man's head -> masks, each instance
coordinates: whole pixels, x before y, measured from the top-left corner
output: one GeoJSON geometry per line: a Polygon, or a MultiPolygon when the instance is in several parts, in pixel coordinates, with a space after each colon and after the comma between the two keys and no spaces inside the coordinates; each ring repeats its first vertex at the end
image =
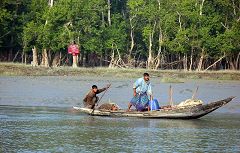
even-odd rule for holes
{"type": "Polygon", "coordinates": [[[144,73],[143,76],[145,81],[149,81],[150,77],[148,73],[144,73]]]}
{"type": "Polygon", "coordinates": [[[95,85],[92,86],[92,90],[95,94],[96,93],[98,89],[99,88],[95,85]]]}

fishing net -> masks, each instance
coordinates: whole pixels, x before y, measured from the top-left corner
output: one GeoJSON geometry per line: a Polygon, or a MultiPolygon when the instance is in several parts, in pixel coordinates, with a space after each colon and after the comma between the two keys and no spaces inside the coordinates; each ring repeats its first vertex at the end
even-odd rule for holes
{"type": "Polygon", "coordinates": [[[184,101],[177,105],[177,107],[190,107],[198,105],[202,105],[203,103],[203,101],[196,99],[188,99],[184,101]]]}
{"type": "Polygon", "coordinates": [[[101,107],[100,105],[98,109],[101,110],[118,110],[121,108],[115,103],[105,103],[101,105],[101,107]]]}

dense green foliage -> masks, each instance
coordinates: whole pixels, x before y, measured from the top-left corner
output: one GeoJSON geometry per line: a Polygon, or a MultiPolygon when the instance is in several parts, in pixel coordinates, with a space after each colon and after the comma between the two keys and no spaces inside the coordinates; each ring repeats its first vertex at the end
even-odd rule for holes
{"type": "MultiPolygon", "coordinates": [[[[163,0],[50,0],[21,0],[17,1],[11,0],[2,0],[0,3],[0,42],[1,60],[12,60],[11,54],[18,52],[31,57],[32,53],[32,48],[36,46],[39,57],[45,48],[51,57],[59,53],[66,55],[68,44],[75,40],[81,48],[81,53],[79,63],[85,65],[108,65],[122,67],[144,67],[158,69],[175,68],[189,70],[220,69],[239,69],[240,43],[240,1],[236,0],[163,0]],[[53,1],[53,6],[49,3],[53,1]]],[[[61,64],[64,64],[68,57],[62,55],[61,64]]],[[[14,57],[20,58],[20,54],[14,57]]]]}

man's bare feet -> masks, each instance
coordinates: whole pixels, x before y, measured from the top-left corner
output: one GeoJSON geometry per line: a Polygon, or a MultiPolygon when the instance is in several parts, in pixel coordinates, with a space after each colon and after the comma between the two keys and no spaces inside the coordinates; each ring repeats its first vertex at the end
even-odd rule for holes
{"type": "Polygon", "coordinates": [[[130,103],[129,102],[127,112],[130,112],[131,110],[132,104],[130,103]]]}

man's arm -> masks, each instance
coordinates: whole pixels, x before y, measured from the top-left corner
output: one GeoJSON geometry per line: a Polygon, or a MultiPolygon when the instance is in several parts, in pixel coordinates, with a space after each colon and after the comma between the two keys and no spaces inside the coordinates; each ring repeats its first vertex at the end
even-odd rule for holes
{"type": "Polygon", "coordinates": [[[133,96],[135,97],[137,95],[136,90],[141,84],[142,80],[141,77],[139,80],[138,78],[136,82],[134,82],[133,87],[133,96]]]}
{"type": "Polygon", "coordinates": [[[142,80],[142,78],[138,79],[137,79],[135,83],[134,81],[133,88],[137,89],[141,84],[142,80]]]}
{"type": "Polygon", "coordinates": [[[98,94],[104,91],[110,87],[110,84],[108,85],[104,88],[100,89],[98,89],[97,94],[98,94]]]}
{"type": "Polygon", "coordinates": [[[133,96],[135,97],[137,95],[136,90],[136,88],[133,88],[133,96]]]}
{"type": "Polygon", "coordinates": [[[104,87],[106,88],[98,89],[97,94],[98,94],[106,90],[108,88],[104,87]]]}

